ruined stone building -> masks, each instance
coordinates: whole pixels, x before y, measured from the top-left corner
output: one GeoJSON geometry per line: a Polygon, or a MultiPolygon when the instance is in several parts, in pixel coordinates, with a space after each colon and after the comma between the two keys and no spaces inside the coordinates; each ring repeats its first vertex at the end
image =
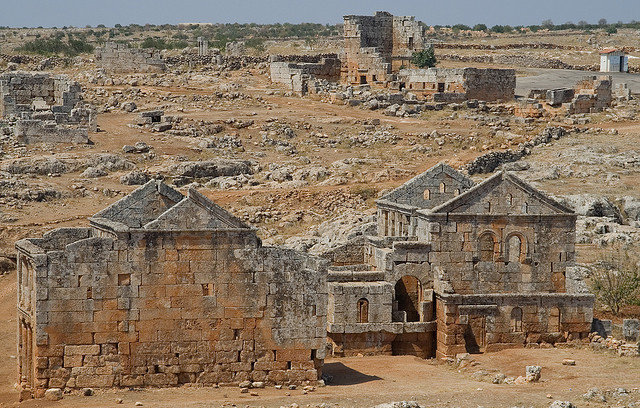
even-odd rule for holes
{"type": "Polygon", "coordinates": [[[325,80],[334,82],[339,80],[341,66],[340,60],[336,58],[323,58],[319,63],[300,63],[284,61],[273,55],[270,59],[270,77],[272,82],[280,83],[286,85],[293,92],[302,96],[306,95],[309,91],[310,82],[314,80],[325,80]]]}
{"type": "Polygon", "coordinates": [[[344,17],[344,33],[345,43],[342,73],[342,82],[356,85],[361,84],[384,83],[391,80],[390,75],[399,70],[401,66],[407,65],[413,52],[422,50],[429,45],[425,37],[425,27],[413,17],[394,16],[387,12],[376,12],[374,16],[365,16],[349,15],[344,17]]]}
{"type": "Polygon", "coordinates": [[[112,42],[108,42],[102,47],[97,47],[95,50],[96,61],[98,66],[108,71],[117,72],[162,72],[166,70],[166,65],[159,51],[151,48],[145,49],[131,48],[126,44],[112,42]]]}
{"type": "Polygon", "coordinates": [[[424,357],[453,356],[457,353],[490,351],[544,342],[553,343],[584,339],[590,333],[594,300],[572,277],[575,254],[575,213],[508,173],[501,172],[478,184],[446,165],[440,164],[378,199],[378,235],[355,241],[328,254],[332,264],[328,273],[328,336],[335,355],[372,354],[412,354],[424,357]]]}
{"type": "Polygon", "coordinates": [[[25,239],[16,243],[18,254],[18,362],[22,388],[41,398],[47,388],[170,386],[195,383],[207,385],[233,383],[249,380],[270,383],[295,383],[318,379],[321,374],[326,344],[326,261],[295,251],[261,246],[255,231],[194,190],[190,190],[186,197],[161,182],[152,180],[129,195],[93,216],[88,228],[63,228],[52,231],[37,239],[25,239]]]}
{"type": "Polygon", "coordinates": [[[483,69],[466,67],[451,69],[439,68],[417,69],[403,69],[396,75],[399,89],[405,89],[415,94],[420,98],[428,99],[438,102],[458,102],[473,99],[488,101],[510,101],[514,98],[516,83],[515,69],[483,69]]]}
{"type": "Polygon", "coordinates": [[[17,141],[27,144],[41,142],[88,143],[88,131],[95,131],[97,127],[95,114],[92,107],[82,102],[82,91],[80,85],[65,75],[53,75],[48,73],[26,72],[8,72],[0,75],[0,116],[8,120],[15,120],[13,131],[17,141]]]}
{"type": "Polygon", "coordinates": [[[293,92],[302,95],[313,92],[316,79],[356,86],[365,85],[414,93],[418,98],[442,102],[457,102],[473,99],[488,101],[509,101],[513,99],[516,85],[515,69],[486,69],[470,68],[452,69],[440,68],[418,69],[408,69],[413,53],[431,46],[425,35],[425,26],[413,17],[404,17],[394,16],[387,12],[378,12],[373,16],[363,16],[349,15],[344,17],[344,49],[339,59],[324,59],[319,63],[307,63],[303,64],[282,61],[272,57],[270,66],[271,82],[283,84],[293,92]]]}
{"type": "Polygon", "coordinates": [[[630,99],[630,90],[625,83],[618,84],[617,88],[613,89],[613,81],[611,76],[585,76],[572,88],[542,89],[531,89],[527,98],[521,99],[513,114],[522,117],[539,117],[553,115],[559,113],[579,114],[600,112],[611,105],[614,98],[626,100],[630,99]],[[556,108],[562,108],[562,111],[554,110],[556,108]]]}

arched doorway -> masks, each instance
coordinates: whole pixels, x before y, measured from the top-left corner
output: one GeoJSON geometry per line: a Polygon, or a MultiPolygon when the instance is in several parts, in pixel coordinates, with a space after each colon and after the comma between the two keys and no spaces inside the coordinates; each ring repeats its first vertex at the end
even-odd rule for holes
{"type": "Polygon", "coordinates": [[[419,309],[420,302],[422,301],[422,286],[419,280],[415,277],[407,275],[397,281],[395,288],[395,299],[397,302],[398,311],[406,312],[406,322],[417,322],[421,320],[419,309]]]}

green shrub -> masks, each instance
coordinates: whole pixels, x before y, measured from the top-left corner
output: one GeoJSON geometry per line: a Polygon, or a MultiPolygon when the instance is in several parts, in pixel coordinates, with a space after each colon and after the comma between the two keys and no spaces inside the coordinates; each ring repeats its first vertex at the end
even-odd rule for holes
{"type": "Polygon", "coordinates": [[[413,52],[411,59],[411,63],[415,65],[420,68],[428,68],[436,66],[436,59],[434,49],[433,47],[429,47],[421,51],[413,52]]]}

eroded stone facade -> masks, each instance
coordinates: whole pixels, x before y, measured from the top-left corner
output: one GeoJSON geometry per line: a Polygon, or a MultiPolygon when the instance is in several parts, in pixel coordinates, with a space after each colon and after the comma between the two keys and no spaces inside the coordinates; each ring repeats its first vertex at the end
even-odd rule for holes
{"type": "Polygon", "coordinates": [[[378,200],[378,236],[352,243],[350,250],[341,253],[356,254],[360,248],[363,256],[354,255],[350,263],[345,260],[329,269],[328,335],[335,354],[346,355],[362,353],[410,354],[443,357],[462,352],[494,351],[505,348],[586,339],[591,329],[594,298],[574,275],[576,217],[574,213],[509,173],[498,173],[476,186],[471,180],[444,164],[440,164],[378,200]]]}
{"type": "Polygon", "coordinates": [[[302,96],[306,95],[311,90],[313,90],[309,83],[317,79],[330,81],[334,82],[340,80],[340,60],[333,58],[323,58],[319,63],[299,63],[282,61],[276,56],[272,56],[270,64],[270,77],[272,82],[280,83],[285,85],[290,88],[292,92],[302,96]]]}
{"type": "Polygon", "coordinates": [[[296,251],[262,246],[254,230],[232,216],[193,189],[186,197],[162,183],[154,180],[89,219],[91,227],[57,229],[39,238],[18,241],[18,361],[22,388],[41,398],[47,388],[174,386],[184,384],[231,384],[247,380],[271,383],[297,383],[320,379],[326,340],[326,261],[296,251]]]}

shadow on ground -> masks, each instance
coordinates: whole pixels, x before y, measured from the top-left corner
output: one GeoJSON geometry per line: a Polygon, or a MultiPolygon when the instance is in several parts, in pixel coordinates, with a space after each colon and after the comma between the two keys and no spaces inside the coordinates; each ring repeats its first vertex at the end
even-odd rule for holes
{"type": "Polygon", "coordinates": [[[323,373],[333,378],[327,383],[328,386],[351,385],[360,384],[383,379],[374,375],[368,375],[348,367],[339,362],[332,362],[330,363],[326,363],[323,368],[323,373]]]}

